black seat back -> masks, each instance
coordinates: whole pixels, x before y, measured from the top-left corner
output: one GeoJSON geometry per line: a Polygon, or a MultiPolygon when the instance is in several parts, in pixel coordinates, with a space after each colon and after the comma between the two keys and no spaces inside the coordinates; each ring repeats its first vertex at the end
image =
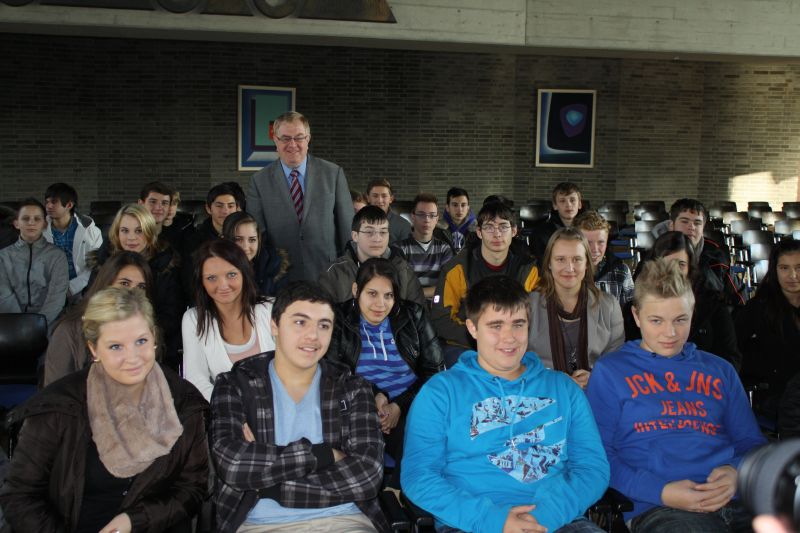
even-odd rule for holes
{"type": "Polygon", "coordinates": [[[47,329],[47,322],[44,315],[33,313],[0,313],[0,384],[37,384],[37,358],[44,354],[48,344],[47,329]]]}

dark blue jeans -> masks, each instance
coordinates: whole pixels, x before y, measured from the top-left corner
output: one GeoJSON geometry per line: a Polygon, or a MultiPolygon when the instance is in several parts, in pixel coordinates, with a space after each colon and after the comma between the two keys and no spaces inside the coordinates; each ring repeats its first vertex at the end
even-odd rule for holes
{"type": "MultiPolygon", "coordinates": [[[[584,517],[579,517],[579,518],[568,524],[558,529],[555,533],[604,533],[604,531],[598,526],[584,517]]],[[[436,528],[437,533],[464,533],[464,531],[446,526],[436,528]]]]}
{"type": "Polygon", "coordinates": [[[700,513],[687,511],[666,507],[658,507],[650,510],[634,518],[630,524],[631,533],[672,533],[676,532],[687,533],[743,533],[752,531],[751,524],[753,517],[738,501],[733,501],[714,513],[700,513]]]}

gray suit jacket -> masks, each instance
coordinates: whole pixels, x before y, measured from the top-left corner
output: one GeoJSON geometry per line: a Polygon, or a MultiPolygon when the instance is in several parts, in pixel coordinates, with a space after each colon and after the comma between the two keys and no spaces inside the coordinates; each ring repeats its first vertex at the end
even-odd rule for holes
{"type": "MultiPolygon", "coordinates": [[[[601,292],[598,303],[590,292],[587,313],[588,354],[589,366],[593,367],[598,358],[603,355],[619,348],[624,342],[624,328],[622,315],[618,300],[610,294],[601,292]]],[[[528,345],[528,351],[535,351],[546,368],[553,368],[546,303],[540,291],[534,291],[530,293],[531,309],[531,315],[528,345]]]]}
{"type": "Polygon", "coordinates": [[[289,186],[280,162],[276,161],[252,176],[247,197],[247,207],[262,229],[267,232],[272,243],[276,248],[288,250],[290,264],[287,279],[291,281],[298,280],[316,280],[337,257],[350,239],[352,221],[354,214],[347,181],[342,168],[330,162],[308,155],[305,180],[304,207],[302,223],[298,224],[295,210],[289,195],[289,186]]]}

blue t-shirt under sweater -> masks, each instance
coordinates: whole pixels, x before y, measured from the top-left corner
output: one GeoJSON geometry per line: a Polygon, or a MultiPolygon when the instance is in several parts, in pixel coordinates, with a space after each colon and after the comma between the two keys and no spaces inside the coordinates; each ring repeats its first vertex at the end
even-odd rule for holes
{"type": "Polygon", "coordinates": [[[416,376],[398,351],[388,318],[384,319],[379,325],[372,325],[362,317],[360,323],[360,333],[362,345],[359,359],[356,368],[356,374],[362,376],[379,389],[387,394],[390,400],[405,392],[416,381],[416,376]]]}

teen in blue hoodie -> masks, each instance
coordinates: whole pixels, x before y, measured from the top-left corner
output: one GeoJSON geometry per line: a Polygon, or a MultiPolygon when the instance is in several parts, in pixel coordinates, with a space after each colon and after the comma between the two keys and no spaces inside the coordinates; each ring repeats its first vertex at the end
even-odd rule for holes
{"type": "Polygon", "coordinates": [[[468,332],[476,339],[478,351],[466,351],[450,371],[433,376],[419,391],[408,416],[401,482],[403,490],[414,503],[435,515],[439,531],[449,527],[477,533],[510,531],[555,532],[602,531],[581,516],[604,492],[609,480],[608,465],[590,408],[581,389],[565,374],[544,368],[535,353],[526,353],[530,307],[527,293],[519,283],[507,276],[492,276],[471,287],[466,300],[468,332]]]}
{"type": "Polygon", "coordinates": [[[611,486],[623,493],[634,502],[634,510],[625,517],[631,520],[631,532],[701,531],[705,533],[737,530],[740,523],[749,529],[749,518],[739,504],[732,500],[736,490],[737,468],[746,452],[766,442],[759,429],[742,385],[733,366],[721,358],[697,349],[694,344],[686,342],[690,331],[694,299],[690,285],[675,262],[661,259],[646,264],[636,282],[634,297],[634,317],[642,333],[642,340],[629,341],[619,351],[606,355],[595,364],[587,392],[611,466],[611,486]]]}

